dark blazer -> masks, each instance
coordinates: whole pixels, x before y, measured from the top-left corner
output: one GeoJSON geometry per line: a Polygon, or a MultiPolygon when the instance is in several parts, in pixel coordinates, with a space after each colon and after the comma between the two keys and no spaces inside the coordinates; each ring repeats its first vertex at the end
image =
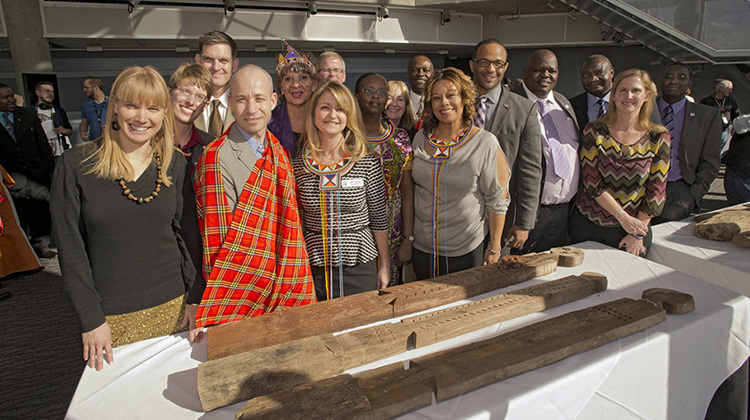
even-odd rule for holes
{"type": "MultiPolygon", "coordinates": [[[[53,123],[55,127],[60,126],[64,128],[72,130],[72,126],[67,115],[66,111],[60,107],[53,105],[54,111],[54,119],[53,123]]],[[[68,136],[62,136],[66,138],[62,143],[63,149],[67,149],[71,147],[71,143],[68,136]]],[[[30,105],[26,108],[34,114],[38,113],[37,112],[36,105],[30,105]]]]}
{"type": "Polygon", "coordinates": [[[542,160],[541,135],[538,119],[537,106],[532,102],[503,88],[496,107],[492,127],[484,127],[496,136],[508,162],[511,173],[509,192],[511,201],[506,220],[506,229],[514,225],[530,230],[534,228],[541,190],[542,168],[542,160]]]}
{"type": "Polygon", "coordinates": [[[16,136],[16,142],[1,123],[0,125],[0,164],[10,173],[18,172],[38,183],[49,187],[51,183],[51,178],[54,167],[54,159],[50,145],[38,119],[36,114],[25,108],[17,107],[13,113],[14,117],[14,128],[16,136]]]}
{"type": "MultiPolygon", "coordinates": [[[[712,182],[718,175],[720,160],[722,122],[718,109],[707,106],[686,101],[684,121],[678,151],[680,166],[684,180],[690,187],[690,191],[695,203],[699,202],[709,189],[712,182]]],[[[658,107],[656,109],[658,116],[658,107]]]]}
{"type": "Polygon", "coordinates": [[[587,92],[584,91],[583,93],[571,98],[570,98],[569,102],[575,114],[575,117],[580,131],[582,131],[589,122],[588,111],[587,92]]]}

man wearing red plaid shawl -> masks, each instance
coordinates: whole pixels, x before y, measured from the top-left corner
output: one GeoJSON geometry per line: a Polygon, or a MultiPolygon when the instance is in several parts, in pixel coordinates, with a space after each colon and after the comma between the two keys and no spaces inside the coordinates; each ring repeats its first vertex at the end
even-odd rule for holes
{"type": "Polygon", "coordinates": [[[260,67],[249,65],[236,72],[231,81],[230,107],[236,120],[225,134],[208,145],[200,158],[195,175],[195,189],[199,221],[204,247],[203,268],[206,284],[196,316],[197,327],[226,323],[283,309],[315,302],[315,294],[297,208],[296,190],[289,158],[279,142],[266,128],[277,99],[270,75],[260,67]]]}

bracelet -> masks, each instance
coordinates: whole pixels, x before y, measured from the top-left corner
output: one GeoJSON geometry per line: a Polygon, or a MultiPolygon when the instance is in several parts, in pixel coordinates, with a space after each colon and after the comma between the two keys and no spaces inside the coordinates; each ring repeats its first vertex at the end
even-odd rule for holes
{"type": "Polygon", "coordinates": [[[625,212],[625,210],[621,208],[621,209],[612,216],[616,219],[617,219],[619,215],[620,215],[625,212]]]}
{"type": "Polygon", "coordinates": [[[415,239],[413,235],[406,235],[408,236],[403,236],[403,239],[411,242],[414,242],[415,239]]]}
{"type": "Polygon", "coordinates": [[[488,250],[490,254],[495,255],[501,252],[502,248],[501,246],[498,250],[494,250],[488,245],[486,249],[488,250]]]}
{"type": "Polygon", "coordinates": [[[645,237],[646,236],[641,236],[630,234],[628,235],[634,238],[639,240],[643,240],[645,237]]]}

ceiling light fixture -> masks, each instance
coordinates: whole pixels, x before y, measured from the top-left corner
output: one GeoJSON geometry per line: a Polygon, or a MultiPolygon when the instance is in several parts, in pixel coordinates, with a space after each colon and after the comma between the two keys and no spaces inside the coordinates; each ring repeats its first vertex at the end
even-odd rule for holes
{"type": "Polygon", "coordinates": [[[450,22],[451,20],[451,14],[448,10],[444,10],[440,12],[440,24],[443,25],[450,22]]]}

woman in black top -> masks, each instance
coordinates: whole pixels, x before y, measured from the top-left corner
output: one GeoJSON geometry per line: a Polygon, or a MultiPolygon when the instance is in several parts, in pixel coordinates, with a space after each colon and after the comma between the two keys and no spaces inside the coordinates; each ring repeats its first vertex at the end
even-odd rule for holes
{"type": "Polygon", "coordinates": [[[174,146],[175,123],[168,90],[162,77],[152,67],[131,67],[120,73],[112,88],[105,132],[99,140],[66,151],[58,162],[53,180],[50,201],[66,292],[81,320],[84,360],[101,371],[105,357],[109,364],[113,361],[112,347],[178,331],[183,320],[184,296],[196,273],[182,238],[183,190],[187,161],[174,146]]]}

